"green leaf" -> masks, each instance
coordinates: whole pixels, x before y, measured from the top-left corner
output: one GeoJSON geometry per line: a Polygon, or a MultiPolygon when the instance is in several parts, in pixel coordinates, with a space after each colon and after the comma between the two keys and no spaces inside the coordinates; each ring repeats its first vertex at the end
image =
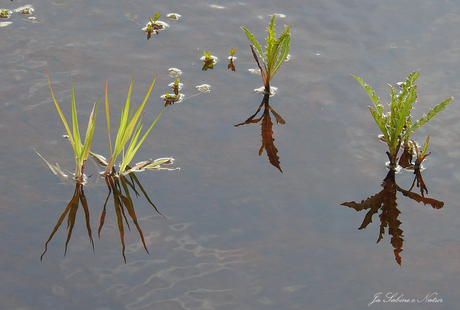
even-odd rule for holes
{"type": "Polygon", "coordinates": [[[245,27],[241,27],[245,32],[248,38],[252,43],[254,47],[259,55],[259,57],[262,61],[264,65],[265,69],[267,68],[265,60],[266,57],[259,43],[255,38],[245,27]]]}
{"type": "Polygon", "coordinates": [[[450,97],[439,104],[434,108],[430,110],[427,114],[425,114],[411,126],[406,130],[402,138],[402,140],[404,140],[408,138],[412,133],[430,120],[441,111],[445,109],[445,108],[450,102],[454,100],[454,98],[450,97]]]}
{"type": "Polygon", "coordinates": [[[376,96],[375,93],[371,87],[367,84],[360,78],[356,76],[352,75],[362,86],[368,94],[374,104],[375,107],[377,112],[380,114],[378,115],[382,115],[383,111],[383,107],[380,105],[380,101],[379,97],[376,96]]]}
{"type": "Polygon", "coordinates": [[[159,18],[160,16],[160,12],[159,12],[155,15],[154,20],[155,23],[159,18]]]}

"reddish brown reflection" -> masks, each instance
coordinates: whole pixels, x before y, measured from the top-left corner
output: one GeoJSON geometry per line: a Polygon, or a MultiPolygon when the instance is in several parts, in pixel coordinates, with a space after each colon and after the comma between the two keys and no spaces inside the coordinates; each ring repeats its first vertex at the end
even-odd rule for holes
{"type": "Polygon", "coordinates": [[[387,227],[388,234],[392,236],[390,242],[394,249],[395,259],[400,266],[402,261],[400,254],[403,250],[403,231],[400,227],[402,223],[398,218],[400,211],[396,202],[397,198],[397,192],[401,192],[405,196],[418,202],[422,202],[426,205],[429,204],[435,209],[441,209],[445,203],[440,201],[422,196],[413,192],[402,189],[395,181],[395,169],[390,169],[382,184],[383,190],[376,194],[357,204],[355,201],[342,203],[342,205],[352,208],[358,211],[368,210],[359,229],[364,229],[372,222],[372,218],[375,214],[380,212],[379,216],[380,222],[380,231],[377,243],[382,240],[387,227]]]}
{"type": "MultiPolygon", "coordinates": [[[[108,189],[108,194],[101,213],[98,234],[100,239],[102,229],[104,225],[106,216],[106,208],[110,197],[112,195],[122,247],[122,256],[126,264],[124,237],[125,233],[125,225],[130,231],[129,217],[136,227],[146,252],[149,253],[145,242],[142,230],[138,222],[134,206],[134,202],[131,195],[134,194],[136,198],[143,195],[157,213],[163,216],[152,202],[138,179],[133,172],[118,176],[108,175],[105,179],[108,189]]],[[[65,256],[75,223],[77,213],[80,203],[84,211],[87,231],[94,252],[94,245],[90,223],[90,214],[88,204],[84,192],[84,184],[77,181],[74,194],[63,213],[59,219],[45,245],[45,249],[40,258],[42,260],[48,248],[48,244],[56,233],[64,220],[67,216],[67,227],[68,231],[64,254],[65,256]]]]}
{"type": "Polygon", "coordinates": [[[273,123],[271,119],[270,110],[275,118],[277,124],[285,124],[284,120],[276,111],[272,109],[269,103],[269,97],[270,95],[266,88],[264,96],[262,101],[259,107],[256,112],[245,121],[241,123],[234,125],[236,127],[246,124],[256,123],[261,122],[261,127],[262,145],[259,150],[259,156],[262,155],[264,148],[268,156],[270,163],[277,168],[282,172],[280,165],[280,160],[278,155],[278,151],[274,144],[273,131],[273,123]],[[264,110],[261,117],[255,118],[260,111],[264,106],[264,110]]]}

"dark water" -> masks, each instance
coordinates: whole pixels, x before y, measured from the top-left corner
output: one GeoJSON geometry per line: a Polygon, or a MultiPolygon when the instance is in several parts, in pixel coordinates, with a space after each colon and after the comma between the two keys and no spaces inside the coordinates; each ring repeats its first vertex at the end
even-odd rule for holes
{"type": "MultiPolygon", "coordinates": [[[[459,110],[455,101],[413,137],[421,142],[431,133],[430,154],[423,175],[431,196],[446,203],[440,211],[398,195],[404,241],[401,268],[396,262],[388,233],[378,245],[379,223],[377,216],[367,229],[358,231],[365,214],[339,205],[346,201],[360,201],[378,192],[385,173],[385,146],[377,140],[378,129],[367,109],[370,99],[350,74],[358,75],[371,85],[384,102],[390,98],[387,84],[401,81],[413,70],[420,69],[418,107],[413,111],[416,118],[449,96],[459,97],[460,3],[453,1],[274,1],[226,2],[140,1],[136,2],[40,1],[32,3],[36,24],[16,12],[8,21],[13,23],[0,29],[0,110],[2,174],[0,192],[0,309],[365,309],[381,291],[381,301],[370,308],[453,309],[459,302],[460,251],[458,203],[459,110]],[[136,209],[150,254],[145,253],[134,226],[126,235],[126,265],[122,257],[115,212],[109,207],[101,239],[95,238],[95,254],[87,237],[83,213],[79,213],[67,254],[64,258],[65,222],[51,242],[42,262],[38,259],[53,228],[73,194],[73,187],[60,183],[33,150],[39,151],[50,163],[72,170],[74,166],[70,145],[60,137],[65,132],[50,96],[45,74],[48,70],[57,100],[67,108],[70,104],[70,76],[73,80],[82,124],[108,80],[113,120],[124,102],[131,77],[135,75],[133,101],[140,103],[154,76],[158,75],[145,116],[146,122],[153,121],[163,107],[160,97],[174,79],[167,74],[170,67],[180,67],[187,100],[166,110],[136,157],[140,159],[174,156],[180,172],[148,172],[138,175],[150,198],[167,218],[160,217],[142,197],[137,200],[136,209]],[[284,24],[292,24],[291,59],[282,66],[271,83],[280,89],[269,103],[286,120],[286,124],[272,127],[283,174],[269,163],[266,154],[257,155],[261,144],[260,123],[234,127],[254,113],[263,98],[252,90],[263,85],[260,76],[252,75],[246,70],[255,67],[247,39],[240,27],[244,25],[262,40],[272,13],[285,14],[276,20],[278,33],[284,24]],[[141,29],[159,10],[171,27],[148,40],[141,29]],[[220,59],[213,70],[202,71],[199,59],[207,50],[220,59]],[[422,301],[411,303],[385,303],[387,292],[422,301]],[[227,69],[228,51],[237,46],[236,73],[227,69]],[[211,93],[197,95],[196,85],[211,84],[211,93]],[[179,22],[168,21],[164,16],[172,11],[183,15],[179,22]],[[422,299],[430,293],[443,301],[430,304],[422,299]]],[[[92,227],[96,231],[106,192],[104,187],[93,183],[85,189],[90,206],[92,227]]],[[[104,111],[100,111],[93,150],[106,155],[108,147],[104,111]]],[[[399,185],[409,188],[413,177],[409,172],[396,176],[399,185]]],[[[4,1],[3,7],[12,10],[27,3],[4,1]]]]}

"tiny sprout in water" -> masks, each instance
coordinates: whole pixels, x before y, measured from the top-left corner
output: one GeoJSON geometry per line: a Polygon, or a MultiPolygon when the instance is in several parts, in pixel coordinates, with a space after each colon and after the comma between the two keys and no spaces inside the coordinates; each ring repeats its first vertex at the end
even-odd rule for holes
{"type": "Polygon", "coordinates": [[[232,69],[230,70],[234,71],[236,70],[234,63],[232,62],[237,59],[234,55],[237,49],[237,47],[234,48],[230,51],[229,52],[230,56],[228,58],[229,60],[228,69],[232,69]]]}
{"type": "Polygon", "coordinates": [[[12,11],[8,10],[1,9],[0,14],[0,18],[10,18],[12,13],[12,11]]]}
{"type": "Polygon", "coordinates": [[[34,10],[35,9],[29,6],[22,6],[24,7],[20,7],[15,10],[16,12],[21,13],[27,15],[31,15],[34,10]]]}
{"type": "Polygon", "coordinates": [[[168,18],[171,20],[179,20],[181,17],[181,15],[176,13],[171,13],[167,15],[167,19],[168,18]]]}
{"type": "Polygon", "coordinates": [[[151,36],[151,34],[155,32],[158,36],[160,30],[161,31],[166,29],[170,27],[169,26],[167,23],[160,21],[158,19],[160,16],[160,12],[158,12],[153,19],[151,18],[150,17],[150,22],[146,24],[146,28],[145,26],[142,30],[147,33],[147,40],[149,40],[151,36]]]}
{"type": "Polygon", "coordinates": [[[180,83],[180,77],[178,77],[175,81],[175,82],[169,84],[168,86],[172,88],[173,89],[176,96],[178,95],[180,90],[182,89],[183,85],[184,84],[180,83]]]}
{"type": "Polygon", "coordinates": [[[182,102],[184,98],[184,95],[180,93],[172,95],[167,92],[165,92],[165,94],[160,97],[165,101],[165,108],[167,105],[171,105],[173,104],[182,102]]]}
{"type": "Polygon", "coordinates": [[[213,65],[217,63],[218,60],[216,56],[211,55],[211,52],[208,52],[208,53],[204,51],[203,54],[205,55],[201,57],[200,60],[204,62],[203,68],[202,69],[203,71],[207,71],[207,69],[213,69],[213,65]]]}

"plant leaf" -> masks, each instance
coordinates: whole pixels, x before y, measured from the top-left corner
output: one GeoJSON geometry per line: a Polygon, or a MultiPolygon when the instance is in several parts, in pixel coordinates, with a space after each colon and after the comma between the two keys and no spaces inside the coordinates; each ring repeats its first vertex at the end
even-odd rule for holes
{"type": "Polygon", "coordinates": [[[426,123],[430,120],[437,114],[441,111],[445,109],[445,108],[450,102],[454,100],[454,98],[450,97],[437,105],[426,114],[425,114],[411,126],[406,130],[402,138],[402,140],[404,140],[408,138],[414,131],[426,123]]]}

